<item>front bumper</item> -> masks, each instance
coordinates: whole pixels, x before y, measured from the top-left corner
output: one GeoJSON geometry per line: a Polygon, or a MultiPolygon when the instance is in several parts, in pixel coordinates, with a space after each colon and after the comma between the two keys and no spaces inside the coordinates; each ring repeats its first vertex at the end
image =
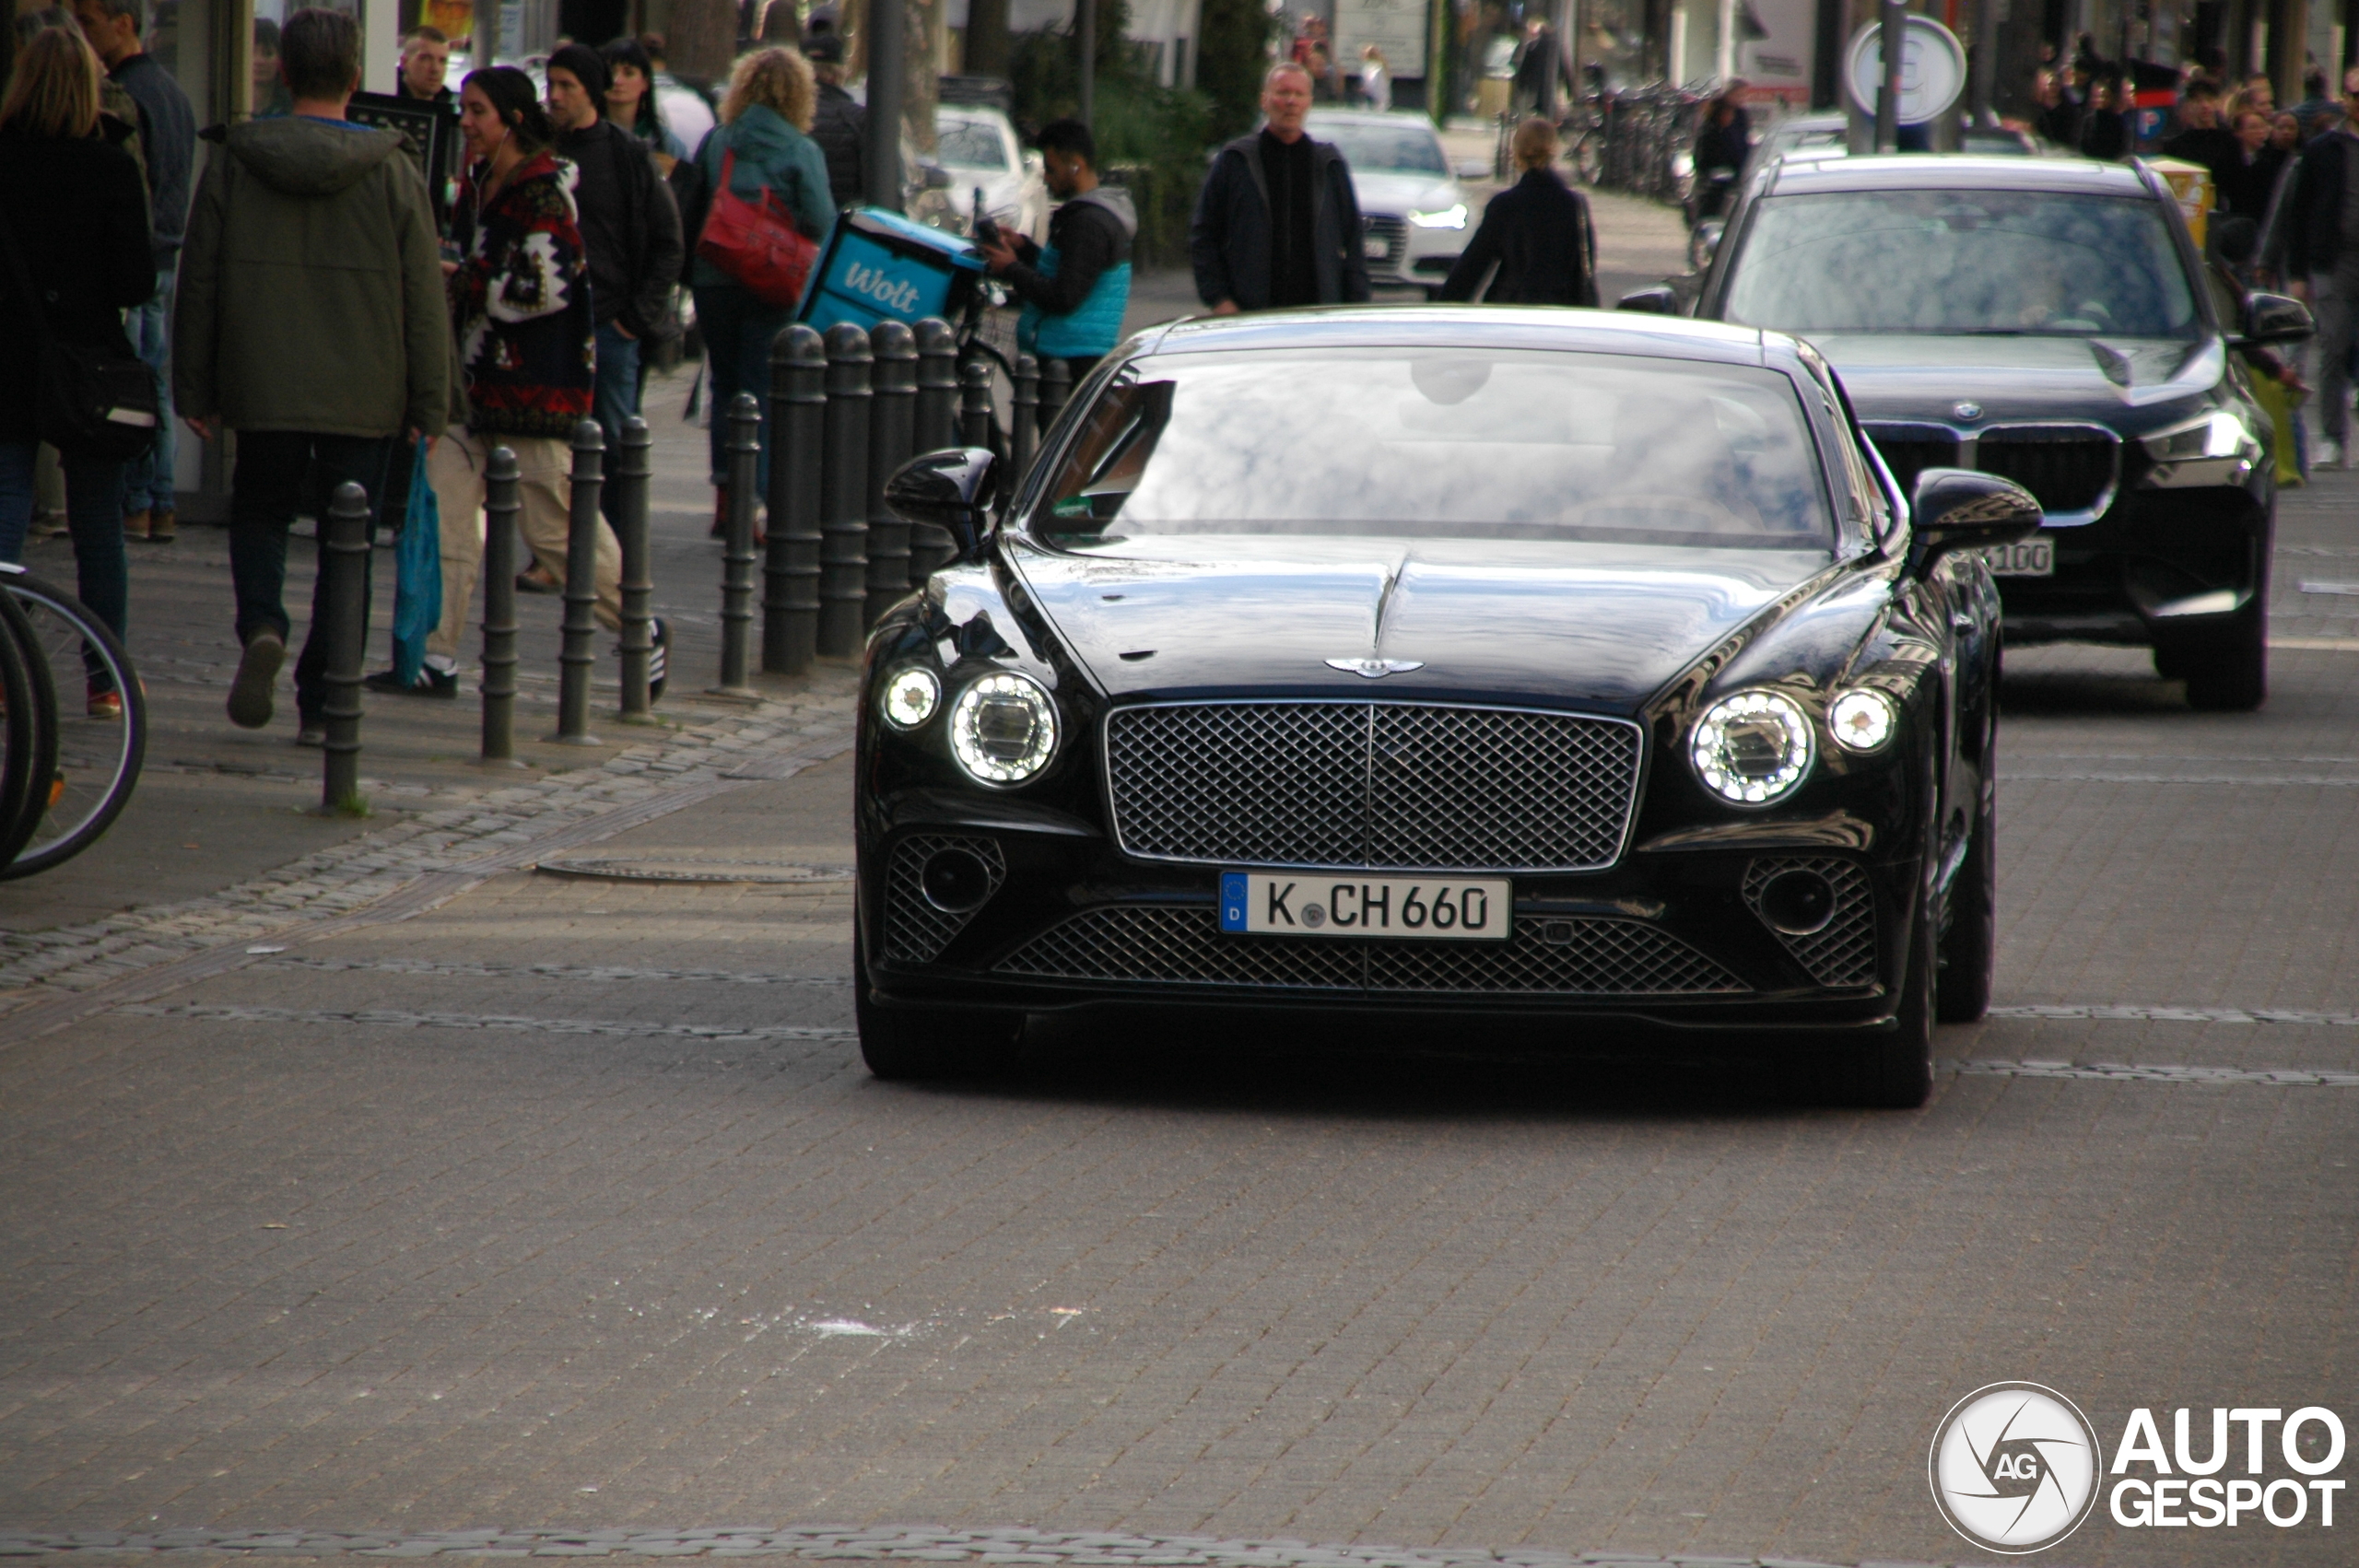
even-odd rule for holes
{"type": "Polygon", "coordinates": [[[1409,223],[1404,213],[1370,213],[1364,217],[1364,236],[1371,252],[1379,240],[1384,246],[1383,254],[1367,254],[1365,258],[1371,284],[1377,287],[1413,287],[1437,288],[1446,281],[1469,239],[1476,217],[1470,214],[1465,228],[1426,228],[1409,223]]]}
{"type": "Polygon", "coordinates": [[[1516,877],[1511,939],[1489,943],[1226,935],[1217,929],[1218,869],[1132,860],[1081,824],[1013,821],[1004,813],[965,814],[955,799],[922,790],[883,802],[861,845],[860,905],[871,992],[879,1001],[1048,1012],[1111,1003],[1175,1002],[1262,1009],[1378,1007],[1398,1011],[1614,1017],[1696,1028],[1871,1027],[1888,1022],[1902,970],[1919,869],[1916,860],[1880,862],[1818,850],[1640,852],[1604,873],[1516,877]],[[1763,914],[1763,888],[1772,874],[1813,867],[1837,889],[1835,914],[1822,931],[1782,936],[1763,914]],[[934,855],[969,856],[968,890],[985,889],[970,907],[946,910],[928,895],[926,868],[934,855]]]}
{"type": "Polygon", "coordinates": [[[2049,578],[2005,577],[1999,579],[2005,640],[2016,644],[2071,641],[2170,647],[2201,645],[2247,623],[2265,607],[2272,514],[2267,499],[2246,487],[2225,486],[2182,489],[2125,488],[2103,515],[2084,525],[2042,529],[2055,547],[2055,574],[2049,578]]]}

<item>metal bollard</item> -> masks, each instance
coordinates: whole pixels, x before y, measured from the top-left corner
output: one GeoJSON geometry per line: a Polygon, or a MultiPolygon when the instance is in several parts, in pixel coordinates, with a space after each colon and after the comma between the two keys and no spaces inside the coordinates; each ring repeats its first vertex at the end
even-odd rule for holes
{"type": "Polygon", "coordinates": [[[769,531],[766,544],[761,666],[764,673],[792,675],[807,671],[815,655],[819,603],[819,485],[826,397],[826,356],[822,335],[808,324],[792,323],[773,340],[771,354],[772,460],[769,486],[769,531]]]}
{"type": "Polygon", "coordinates": [[[1069,366],[1062,359],[1049,358],[1042,361],[1039,392],[1039,422],[1041,434],[1044,439],[1070,398],[1072,384],[1069,366]]]}
{"type": "Polygon", "coordinates": [[[594,419],[579,421],[572,439],[569,529],[562,629],[557,731],[547,739],[560,744],[593,745],[600,743],[589,731],[590,694],[595,661],[595,579],[597,531],[604,525],[600,508],[603,481],[604,436],[594,419]]]}
{"type": "Polygon", "coordinates": [[[730,431],[726,446],[729,468],[730,500],[723,555],[724,569],[720,616],[722,649],[720,684],[709,690],[714,695],[744,698],[756,697],[747,682],[755,556],[753,542],[756,494],[759,474],[760,404],[750,392],[736,393],[726,412],[730,431]]]}
{"type": "Polygon", "coordinates": [[[992,446],[991,428],[993,411],[992,369],[987,361],[978,358],[967,362],[960,367],[960,443],[969,447],[986,448],[992,446]]]}
{"type": "Polygon", "coordinates": [[[822,656],[846,657],[859,650],[866,596],[865,516],[869,436],[871,353],[867,333],[849,322],[839,322],[827,332],[827,389],[821,486],[822,568],[817,649],[822,656]]]}
{"type": "Polygon", "coordinates": [[[624,421],[612,478],[612,514],[620,547],[620,719],[643,723],[651,720],[651,666],[653,645],[649,500],[649,486],[651,474],[651,437],[645,420],[633,415],[624,421]]]}
{"type": "Polygon", "coordinates": [[[919,357],[915,450],[921,453],[957,445],[957,403],[958,384],[956,364],[957,345],[954,330],[940,318],[924,318],[913,327],[919,357]]]}
{"type": "Polygon", "coordinates": [[[907,594],[911,587],[910,525],[885,506],[884,491],[891,476],[912,454],[917,356],[913,333],[904,322],[887,321],[872,329],[873,387],[868,458],[865,625],[873,625],[886,609],[907,594]]]}
{"type": "Polygon", "coordinates": [[[1029,354],[1017,355],[1013,376],[1013,408],[1011,425],[1011,456],[1016,474],[1021,474],[1037,449],[1039,429],[1039,363],[1029,354]]]}
{"type": "Polygon", "coordinates": [[[513,721],[517,663],[514,579],[517,566],[516,518],[521,509],[519,465],[513,451],[500,445],[491,450],[486,470],[486,532],[482,569],[484,586],[482,715],[481,760],[520,766],[514,757],[513,721]]]}
{"type": "Polygon", "coordinates": [[[347,482],[336,487],[321,529],[321,569],[327,577],[323,608],[331,630],[324,673],[326,694],[323,710],[325,731],[322,811],[325,813],[358,810],[363,665],[366,638],[367,582],[371,527],[369,499],[360,486],[347,482]]]}

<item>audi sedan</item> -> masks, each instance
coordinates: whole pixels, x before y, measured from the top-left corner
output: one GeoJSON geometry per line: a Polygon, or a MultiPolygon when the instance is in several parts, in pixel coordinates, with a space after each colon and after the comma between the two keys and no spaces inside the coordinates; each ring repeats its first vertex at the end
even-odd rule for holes
{"type": "Polygon", "coordinates": [[[1092,374],[1014,484],[981,448],[926,454],[892,478],[886,499],[905,518],[949,529],[964,554],[878,622],[868,643],[858,746],[857,1019],[866,1063],[885,1077],[980,1067],[1037,1013],[1143,1004],[1537,1016],[1579,1030],[1611,1021],[1724,1032],[1781,1054],[1857,1103],[1913,1106],[1928,1094],[1932,1022],[1981,1015],[1992,960],[1995,591],[1978,551],[2037,525],[2031,497],[2002,478],[1929,468],[1904,496],[1850,419],[1825,361],[1797,339],[1755,330],[1533,309],[1337,309],[1180,322],[1135,338],[1092,374]]]}
{"type": "Polygon", "coordinates": [[[1317,109],[1305,122],[1309,135],[1337,146],[1346,160],[1362,216],[1364,257],[1371,283],[1378,287],[1414,287],[1436,297],[1469,240],[1479,213],[1471,213],[1466,193],[1430,120],[1419,114],[1317,109]]]}
{"type": "Polygon", "coordinates": [[[1697,317],[1803,334],[1837,366],[1869,432],[1904,482],[1924,466],[1954,465],[2004,474],[2027,486],[2048,512],[2038,536],[1994,555],[2010,643],[2077,641],[2149,646],[2159,674],[2184,682],[2190,705],[2211,710],[2253,709],[2266,699],[2267,591],[2275,502],[2271,419],[2254,398],[2243,352],[2308,336],[2309,314],[2291,298],[2241,292],[2203,263],[2168,184],[2146,166],[2011,158],[1917,156],[1785,162],[1758,174],[1731,216],[1696,299],[1697,317]]]}

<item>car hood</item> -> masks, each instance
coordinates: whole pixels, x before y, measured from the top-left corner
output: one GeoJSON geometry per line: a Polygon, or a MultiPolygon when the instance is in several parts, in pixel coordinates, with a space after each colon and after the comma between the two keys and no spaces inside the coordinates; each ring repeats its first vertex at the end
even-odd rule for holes
{"type": "Polygon", "coordinates": [[[1869,334],[1806,334],[1840,374],[1859,416],[1866,421],[1916,418],[1948,423],[1968,422],[1954,411],[1959,402],[1981,404],[1980,419],[1989,421],[2064,418],[2106,420],[2125,411],[2181,400],[2211,390],[2225,372],[2224,350],[2219,339],[2173,340],[2064,336],[1869,334]]]}
{"type": "Polygon", "coordinates": [[[1411,211],[1440,211],[1464,199],[1456,181],[1428,174],[1400,174],[1354,171],[1353,180],[1356,199],[1364,212],[1402,215],[1411,211]]]}
{"type": "Polygon", "coordinates": [[[1256,692],[1543,700],[1595,711],[1631,714],[1699,657],[1830,565],[1828,553],[1488,541],[1172,536],[1140,537],[1068,551],[1015,539],[1005,556],[1067,649],[1111,697],[1256,692]],[[1333,659],[1415,661],[1418,666],[1376,679],[1330,666],[1333,659]]]}

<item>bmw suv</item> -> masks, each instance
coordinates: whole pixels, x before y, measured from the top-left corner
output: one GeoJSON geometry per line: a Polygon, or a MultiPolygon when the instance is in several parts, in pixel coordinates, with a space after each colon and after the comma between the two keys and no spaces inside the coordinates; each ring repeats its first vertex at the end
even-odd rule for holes
{"type": "MultiPolygon", "coordinates": [[[[2283,296],[2241,293],[2201,256],[2169,186],[2143,165],[1921,155],[1780,162],[1750,181],[1698,286],[1695,315],[1805,335],[1837,369],[1858,415],[1906,492],[1926,466],[1977,468],[2018,481],[2041,502],[2046,522],[2035,538],[1990,550],[2011,644],[2072,641],[2150,646],[2160,675],[2183,681],[2194,708],[2249,710],[2265,700],[2267,588],[2275,502],[2271,424],[2251,395],[2242,349],[2308,336],[2307,310],[2283,296]]],[[[1668,289],[1626,298],[1625,308],[1670,309],[1668,289]]]]}

